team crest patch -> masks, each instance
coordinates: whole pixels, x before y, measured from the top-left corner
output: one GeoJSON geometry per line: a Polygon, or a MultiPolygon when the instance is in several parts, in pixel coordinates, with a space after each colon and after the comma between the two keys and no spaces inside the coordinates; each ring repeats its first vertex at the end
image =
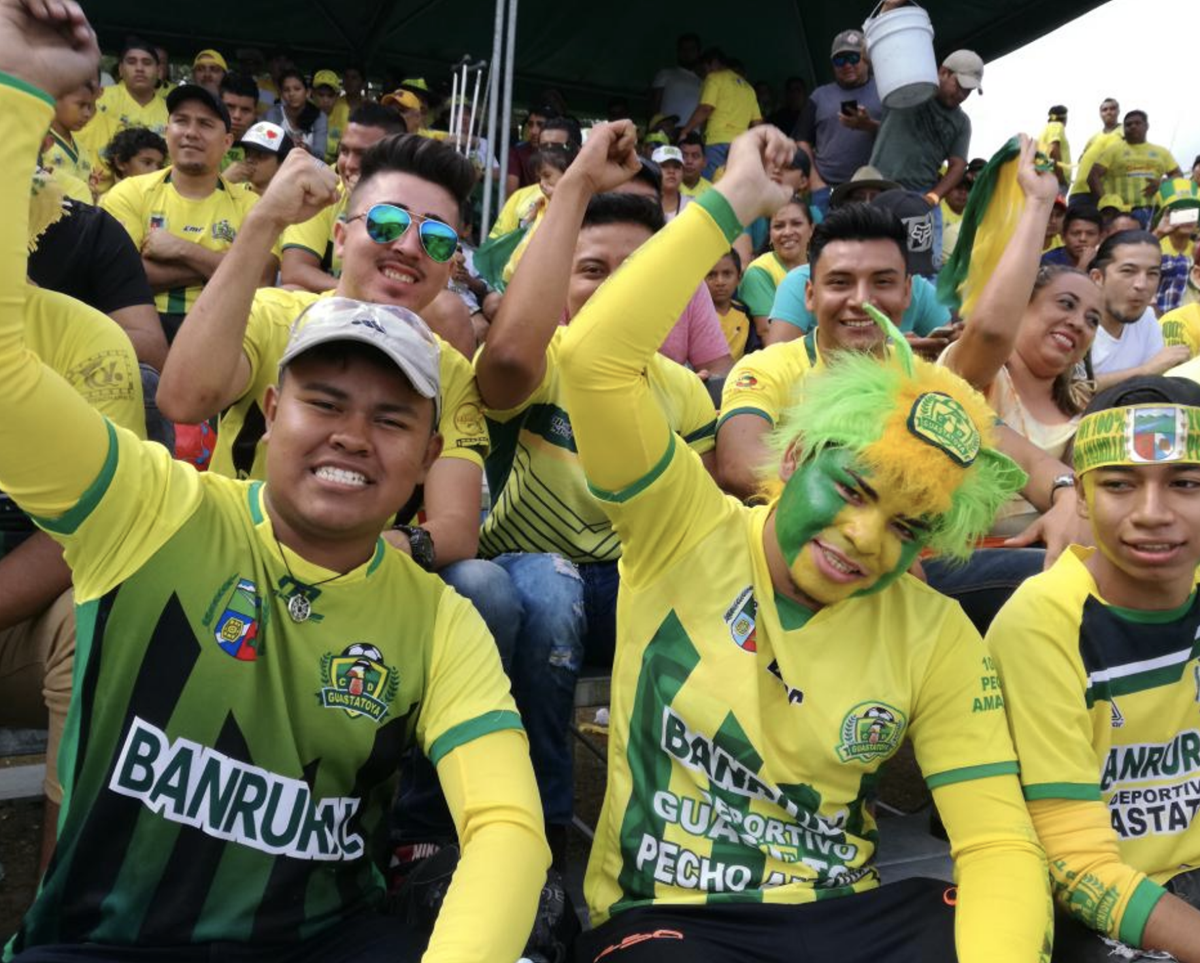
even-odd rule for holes
{"type": "Polygon", "coordinates": [[[1131,461],[1143,463],[1170,462],[1184,460],[1187,435],[1186,413],[1179,407],[1138,407],[1129,409],[1130,422],[1128,426],[1128,454],[1131,461]]]}
{"type": "Polygon", "coordinates": [[[242,661],[256,661],[261,651],[260,629],[262,610],[262,602],[255,583],[251,580],[239,577],[225,600],[222,613],[214,627],[214,636],[221,649],[232,657],[242,661]]]}
{"type": "Polygon", "coordinates": [[[149,219],[149,228],[152,230],[162,229],[167,227],[167,218],[165,214],[152,214],[149,219]]]}
{"type": "Polygon", "coordinates": [[[735,387],[741,389],[755,389],[759,387],[759,383],[756,377],[748,372],[739,376],[735,383],[735,387]]]}
{"type": "Polygon", "coordinates": [[[377,723],[386,716],[399,688],[399,678],[397,672],[383,662],[382,654],[374,646],[357,643],[348,646],[338,657],[328,652],[321,660],[321,675],[324,685],[316,695],[324,708],[342,709],[352,718],[367,716],[377,723]]]}
{"type": "Polygon", "coordinates": [[[906,727],[906,718],[899,710],[880,702],[864,702],[854,707],[846,716],[841,727],[841,743],[835,747],[839,759],[843,762],[857,761],[866,763],[886,758],[896,751],[900,744],[906,727]]]}
{"type": "Polygon", "coordinates": [[[961,404],[949,395],[939,392],[928,392],[919,396],[913,406],[908,419],[908,428],[914,435],[944,452],[956,463],[965,467],[973,463],[982,447],[980,434],[961,404]]]}
{"type": "Polygon", "coordinates": [[[236,236],[236,232],[228,220],[223,219],[213,224],[211,230],[213,240],[221,241],[232,244],[236,236]]]}
{"type": "Polygon", "coordinates": [[[724,618],[734,643],[744,650],[752,653],[757,651],[756,636],[756,627],[757,605],[751,586],[747,586],[740,593],[726,612],[724,618]]]}

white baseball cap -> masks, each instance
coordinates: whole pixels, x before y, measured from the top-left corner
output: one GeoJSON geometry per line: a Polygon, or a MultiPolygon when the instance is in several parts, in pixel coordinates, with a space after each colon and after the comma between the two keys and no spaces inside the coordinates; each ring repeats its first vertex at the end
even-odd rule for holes
{"type": "Polygon", "coordinates": [[[270,153],[277,154],[281,162],[292,149],[292,142],[282,127],[271,122],[261,121],[254,124],[247,129],[237,144],[241,147],[252,147],[270,153]]]}
{"type": "Polygon", "coordinates": [[[656,148],[651,155],[651,159],[660,165],[666,162],[672,161],[682,165],[683,161],[683,155],[679,147],[669,145],[665,145],[656,148]]]}

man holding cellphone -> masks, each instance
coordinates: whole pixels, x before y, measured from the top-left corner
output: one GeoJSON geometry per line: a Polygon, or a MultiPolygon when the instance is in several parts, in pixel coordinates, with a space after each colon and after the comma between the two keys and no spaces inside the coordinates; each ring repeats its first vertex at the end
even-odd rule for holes
{"type": "Polygon", "coordinates": [[[806,104],[796,128],[798,144],[812,158],[811,195],[813,204],[824,213],[828,211],[832,189],[850,180],[857,169],[867,163],[872,151],[882,112],[882,107],[866,55],[865,37],[860,30],[850,29],[837,34],[832,45],[831,59],[835,81],[815,89],[806,104]]]}

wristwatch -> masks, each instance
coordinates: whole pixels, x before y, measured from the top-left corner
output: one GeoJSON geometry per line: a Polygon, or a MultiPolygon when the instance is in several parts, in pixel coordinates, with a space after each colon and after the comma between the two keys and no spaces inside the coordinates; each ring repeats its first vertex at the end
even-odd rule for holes
{"type": "Polygon", "coordinates": [[[1065,473],[1054,478],[1051,485],[1049,496],[1050,506],[1053,507],[1055,503],[1055,494],[1061,489],[1075,486],[1075,477],[1073,473],[1065,473]]]}
{"type": "Polygon", "coordinates": [[[432,537],[428,531],[422,527],[397,524],[393,526],[395,530],[402,532],[409,538],[412,559],[425,571],[433,571],[435,564],[435,549],[432,537]]]}

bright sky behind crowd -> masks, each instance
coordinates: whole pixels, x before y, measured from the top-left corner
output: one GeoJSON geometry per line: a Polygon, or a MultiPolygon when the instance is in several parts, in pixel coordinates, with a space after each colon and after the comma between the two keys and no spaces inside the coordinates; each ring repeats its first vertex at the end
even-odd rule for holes
{"type": "Polygon", "coordinates": [[[1112,0],[1005,57],[985,63],[984,96],[972,95],[964,106],[973,123],[971,157],[990,157],[1012,134],[1023,131],[1037,137],[1046,121],[1048,108],[1059,103],[1069,108],[1067,134],[1075,162],[1089,137],[1101,128],[1098,105],[1106,96],[1116,97],[1123,112],[1138,107],[1149,114],[1148,141],[1170,148],[1186,176],[1200,148],[1200,109],[1196,102],[1196,42],[1193,27],[1198,7],[1198,0],[1112,0]]]}

